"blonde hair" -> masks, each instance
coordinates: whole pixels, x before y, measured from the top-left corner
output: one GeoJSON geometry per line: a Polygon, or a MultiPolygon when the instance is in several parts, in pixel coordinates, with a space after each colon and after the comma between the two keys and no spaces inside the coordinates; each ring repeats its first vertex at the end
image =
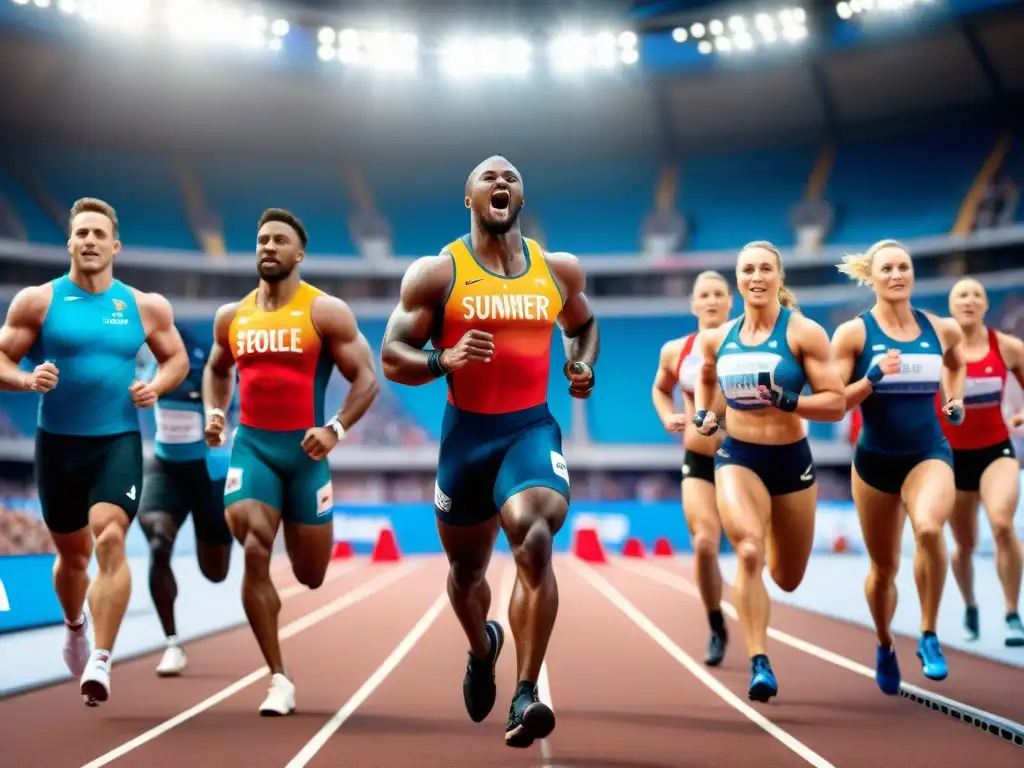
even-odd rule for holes
{"type": "Polygon", "coordinates": [[[895,239],[885,239],[876,242],[863,253],[849,254],[843,256],[840,264],[836,265],[838,270],[861,285],[869,284],[871,271],[874,257],[882,250],[889,247],[894,247],[906,251],[903,245],[895,239]]]}
{"type": "Polygon", "coordinates": [[[699,282],[703,279],[713,279],[721,281],[725,286],[727,294],[732,292],[729,284],[725,277],[720,273],[714,270],[706,270],[699,273],[694,279],[692,290],[695,290],[699,282]]]}
{"type": "Polygon", "coordinates": [[[781,306],[796,311],[800,309],[795,295],[792,290],[785,285],[785,272],[780,251],[774,244],[768,241],[751,241],[741,248],[740,253],[753,249],[762,249],[771,252],[776,258],[780,278],[780,282],[778,292],[778,298],[781,306]]]}

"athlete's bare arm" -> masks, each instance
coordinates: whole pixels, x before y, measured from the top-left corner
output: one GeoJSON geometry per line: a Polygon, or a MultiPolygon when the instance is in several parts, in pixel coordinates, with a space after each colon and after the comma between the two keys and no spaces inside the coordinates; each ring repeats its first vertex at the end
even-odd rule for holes
{"type": "Polygon", "coordinates": [[[715,404],[718,387],[717,364],[717,352],[725,335],[732,324],[728,323],[718,327],[701,332],[695,340],[694,345],[701,350],[703,361],[695,387],[694,398],[694,407],[695,413],[704,410],[709,411],[701,427],[697,428],[704,434],[709,434],[712,427],[719,422],[719,415],[711,409],[715,404]]]}
{"type": "MultiPolygon", "coordinates": [[[[436,328],[453,276],[453,259],[446,250],[437,256],[420,258],[410,266],[403,278],[399,302],[389,319],[382,346],[382,368],[386,379],[409,386],[424,385],[437,379],[439,375],[429,367],[431,352],[423,350],[436,328]]],[[[440,362],[444,369],[452,370],[470,362],[487,359],[494,353],[492,334],[474,330],[468,332],[455,348],[441,352],[440,362]]]]}
{"type": "MultiPolygon", "coordinates": [[[[1020,386],[1024,389],[1024,341],[1012,335],[997,331],[996,335],[1000,353],[1008,370],[1013,374],[1020,386]]],[[[1011,427],[1017,428],[1024,424],[1024,411],[1012,416],[1010,422],[1011,427]]]]}
{"type": "Polygon", "coordinates": [[[563,252],[554,252],[546,254],[548,264],[559,283],[565,298],[558,320],[562,330],[566,356],[569,362],[582,362],[594,367],[599,354],[599,334],[597,321],[591,310],[588,300],[584,292],[586,285],[586,275],[578,258],[571,254],[563,252]]]}
{"type": "Polygon", "coordinates": [[[958,322],[952,318],[940,318],[925,311],[925,314],[931,322],[943,348],[942,353],[943,368],[941,377],[942,381],[942,390],[946,401],[958,401],[962,403],[966,377],[966,356],[963,349],[963,332],[958,322]]]}
{"type": "MultiPolygon", "coordinates": [[[[230,326],[235,316],[238,306],[237,302],[221,305],[216,312],[213,328],[213,344],[203,373],[202,388],[202,397],[205,407],[210,411],[218,409],[225,414],[231,404],[235,383],[235,361],[231,349],[230,326]]],[[[209,445],[216,446],[223,442],[223,433],[226,423],[225,418],[218,413],[207,413],[206,439],[209,445]]]]}
{"type": "Polygon", "coordinates": [[[863,321],[859,318],[854,318],[839,325],[833,335],[832,340],[833,355],[837,374],[845,387],[845,407],[847,411],[852,410],[861,404],[873,392],[873,383],[865,377],[851,383],[853,373],[857,357],[863,350],[866,339],[866,329],[863,321]]]}
{"type": "Polygon", "coordinates": [[[48,284],[43,286],[30,286],[19,291],[10,304],[4,324],[0,329],[0,391],[26,391],[47,392],[57,384],[58,369],[51,363],[45,362],[29,373],[17,367],[36,341],[52,299],[52,289],[48,284]]]}
{"type": "Polygon", "coordinates": [[[802,315],[794,314],[796,324],[790,326],[796,334],[796,345],[812,394],[799,394],[796,406],[795,413],[805,419],[822,422],[840,422],[846,413],[846,399],[844,382],[840,377],[827,333],[818,323],[802,315]]]}
{"type": "Polygon", "coordinates": [[[685,426],[685,420],[679,420],[673,397],[677,384],[677,368],[683,344],[683,339],[674,339],[667,342],[662,346],[659,357],[659,363],[652,387],[652,401],[656,412],[667,431],[674,432],[684,431],[685,426]]]}
{"type": "Polygon", "coordinates": [[[135,291],[136,301],[146,334],[146,344],[152,352],[158,366],[157,373],[151,381],[144,384],[158,398],[175,389],[188,375],[190,365],[188,354],[178,331],[175,326],[172,307],[166,298],[158,294],[135,291]]]}
{"type": "Polygon", "coordinates": [[[372,350],[366,338],[359,330],[357,319],[347,303],[333,296],[321,295],[314,300],[311,311],[312,321],[329,347],[339,371],[351,385],[348,393],[336,417],[346,432],[364,415],[378,395],[380,389],[372,350]]]}

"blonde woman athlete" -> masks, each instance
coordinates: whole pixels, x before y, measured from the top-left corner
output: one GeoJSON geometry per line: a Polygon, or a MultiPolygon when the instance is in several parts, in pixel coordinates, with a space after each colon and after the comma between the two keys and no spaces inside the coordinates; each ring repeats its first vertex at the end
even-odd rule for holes
{"type": "Polygon", "coordinates": [[[717,503],[724,529],[738,556],[738,568],[734,590],[737,610],[751,664],[750,700],[765,702],[778,693],[778,684],[767,655],[766,642],[770,603],[762,575],[766,561],[773,580],[785,591],[794,591],[802,581],[813,544],[817,493],[815,468],[803,420],[839,422],[845,414],[843,387],[834,365],[827,334],[821,326],[795,311],[795,298],[785,285],[780,253],[771,243],[761,241],[748,244],[740,251],[736,269],[737,286],[744,302],[744,314],[730,323],[701,333],[698,342],[704,359],[694,396],[694,422],[700,435],[711,435],[718,429],[717,388],[724,394],[729,433],[714,456],[717,503]]]}
{"type": "Polygon", "coordinates": [[[913,526],[916,548],[914,572],[921,608],[921,631],[917,651],[925,677],[934,680],[946,679],[949,671],[936,634],[937,617],[946,576],[947,558],[943,529],[952,512],[955,493],[952,450],[940,427],[933,401],[941,387],[945,400],[940,413],[954,426],[964,420],[963,398],[965,368],[961,329],[955,320],[939,318],[911,306],[914,273],[910,254],[896,241],[883,239],[865,253],[845,257],[838,270],[873,289],[877,300],[872,308],[838,327],[832,340],[839,371],[846,385],[847,408],[861,407],[863,420],[851,467],[853,497],[871,564],[864,591],[877,630],[876,682],[884,694],[897,694],[902,680],[890,628],[897,601],[895,580],[900,561],[905,508],[913,526]]]}
{"type": "MultiPolygon", "coordinates": [[[[721,538],[721,527],[715,495],[714,454],[725,436],[723,428],[711,436],[702,436],[693,428],[685,429],[688,414],[694,414],[694,391],[703,361],[700,350],[695,344],[698,333],[718,327],[728,320],[732,304],[729,286],[724,277],[717,272],[707,271],[699,274],[694,283],[690,307],[698,320],[698,331],[665,343],[661,350],[658,368],[652,389],[653,405],[666,430],[673,433],[683,432],[684,455],[681,490],[683,512],[691,534],[696,584],[708,616],[710,636],[704,662],[707,666],[718,666],[723,661],[728,641],[728,635],[721,610],[722,580],[718,557],[721,538]],[[682,392],[684,413],[676,413],[673,395],[677,384],[682,392]]],[[[712,408],[718,412],[723,410],[719,401],[712,408]]]]}
{"type": "Polygon", "coordinates": [[[1005,646],[1024,647],[1024,629],[1018,609],[1022,575],[1022,547],[1012,523],[1018,503],[1020,466],[1001,410],[1008,373],[1012,373],[1024,387],[1024,341],[986,326],[984,320],[989,305],[986,289],[974,278],[964,278],[955,284],[949,294],[950,313],[962,329],[966,369],[964,404],[968,416],[963,426],[956,428],[941,422],[944,433],[952,448],[956,496],[950,523],[956,546],[951,562],[951,569],[966,605],[964,625],[968,640],[977,640],[980,634],[978,607],[975,599],[972,557],[977,538],[979,500],[984,507],[993,533],[997,574],[1002,585],[1005,609],[1005,646]]]}

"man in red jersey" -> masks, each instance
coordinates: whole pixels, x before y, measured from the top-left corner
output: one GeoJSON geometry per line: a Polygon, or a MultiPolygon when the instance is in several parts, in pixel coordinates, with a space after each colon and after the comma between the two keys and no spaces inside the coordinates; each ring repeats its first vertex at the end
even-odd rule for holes
{"type": "Polygon", "coordinates": [[[333,547],[333,496],[327,455],[369,408],[379,389],[372,352],[347,304],[300,280],[298,265],[303,259],[308,236],[301,222],[286,210],[268,209],[259,219],[257,242],[258,287],[240,301],[221,306],[214,321],[214,342],[203,377],[203,402],[209,404],[205,439],[213,447],[224,442],[225,412],[232,400],[236,366],[238,371],[240,417],[224,487],[226,515],[234,537],[246,550],[242,595],[245,611],[272,676],[268,696],[259,709],[260,715],[287,715],[295,710],[295,687],[283,664],[278,635],[278,620],[281,604],[269,572],[272,547],[283,518],[286,549],[297,581],[314,590],[322,583],[333,547]],[[324,392],[335,365],[352,386],[338,414],[324,424],[324,392]]]}
{"type": "Polygon", "coordinates": [[[446,246],[438,256],[418,259],[403,276],[400,301],[388,324],[382,351],[384,374],[392,381],[416,387],[445,375],[449,394],[444,416],[434,500],[439,536],[450,563],[447,593],[471,645],[462,693],[471,719],[479,723],[489,714],[496,697],[494,670],[504,639],[502,626],[487,619],[491,597],[485,574],[500,526],[506,533],[518,571],[508,616],[517,648],[518,683],[510,709],[504,741],[511,747],[526,747],[552,732],[556,721],[550,708],[537,697],[537,681],[557,613],[558,591],[551,563],[552,541],[566,519],[569,501],[569,475],[561,447],[561,432],[547,405],[551,342],[556,322],[562,329],[568,361],[564,369],[574,398],[590,397],[599,345],[598,326],[584,294],[585,274],[577,258],[567,253],[545,253],[537,243],[522,236],[518,217],[524,203],[522,177],[505,158],[494,156],[479,165],[466,182],[465,206],[471,210],[471,232],[446,246]]]}

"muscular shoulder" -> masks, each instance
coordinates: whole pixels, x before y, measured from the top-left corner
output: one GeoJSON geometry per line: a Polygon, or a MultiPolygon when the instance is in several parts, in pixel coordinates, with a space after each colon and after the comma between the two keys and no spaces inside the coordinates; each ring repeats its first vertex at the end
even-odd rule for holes
{"type": "Polygon", "coordinates": [[[578,257],[568,252],[545,252],[544,257],[552,273],[561,285],[566,296],[583,292],[586,285],[586,277],[581,263],[578,257]]]}
{"type": "Polygon", "coordinates": [[[669,340],[664,343],[661,348],[659,358],[662,365],[667,368],[674,368],[681,354],[688,336],[678,338],[669,340]]]}
{"type": "Polygon", "coordinates": [[[330,294],[320,293],[313,301],[310,312],[313,323],[319,333],[325,337],[348,336],[353,335],[357,325],[355,316],[347,302],[330,294]]]}
{"type": "Polygon", "coordinates": [[[36,326],[41,325],[46,316],[53,297],[53,289],[51,284],[47,283],[42,285],[28,286],[19,290],[11,301],[8,311],[8,322],[14,325],[25,325],[36,326]]]}
{"type": "Polygon", "coordinates": [[[227,334],[231,323],[234,319],[241,302],[236,301],[221,305],[216,311],[214,318],[214,331],[215,335],[222,335],[227,334]]]}
{"type": "Polygon", "coordinates": [[[959,324],[954,318],[946,317],[940,317],[926,310],[921,311],[931,324],[943,347],[948,348],[954,346],[962,341],[963,333],[959,324]]]}
{"type": "Polygon", "coordinates": [[[827,343],[829,338],[823,327],[818,323],[812,319],[800,313],[794,313],[791,316],[789,331],[795,334],[795,338],[800,342],[819,343],[823,340],[827,343]]]}
{"type": "Polygon", "coordinates": [[[447,293],[454,276],[454,262],[451,252],[445,249],[435,256],[422,257],[414,261],[407,270],[403,278],[400,290],[402,304],[409,309],[440,303],[447,293]]]}
{"type": "Polygon", "coordinates": [[[849,351],[856,351],[863,347],[866,337],[866,328],[863,321],[859,316],[842,323],[838,326],[833,334],[832,341],[833,345],[838,348],[843,348],[849,351]]]}
{"type": "Polygon", "coordinates": [[[1024,341],[1014,336],[1001,331],[996,331],[996,336],[1000,354],[1008,368],[1015,369],[1024,366],[1024,341]]]}
{"type": "Polygon", "coordinates": [[[131,288],[139,311],[155,319],[170,321],[173,317],[173,310],[169,301],[162,295],[158,293],[147,293],[131,288]]]}
{"type": "Polygon", "coordinates": [[[706,360],[711,360],[717,358],[717,352],[726,335],[738,319],[733,319],[716,328],[710,329],[700,332],[695,342],[695,346],[699,346],[701,353],[706,360]]]}

